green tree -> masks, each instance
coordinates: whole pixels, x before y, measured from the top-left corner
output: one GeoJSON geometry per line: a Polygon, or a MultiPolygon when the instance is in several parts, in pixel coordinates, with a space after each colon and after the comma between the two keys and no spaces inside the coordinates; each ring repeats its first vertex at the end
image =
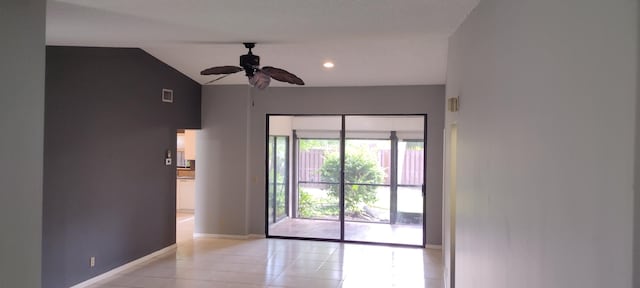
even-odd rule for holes
{"type": "MultiPolygon", "coordinates": [[[[350,216],[357,216],[363,214],[363,205],[371,205],[377,201],[376,186],[358,184],[378,184],[383,181],[384,174],[381,168],[377,165],[377,161],[374,155],[368,150],[356,147],[347,149],[345,159],[345,200],[345,212],[353,215],[350,216]]],[[[322,181],[334,183],[340,183],[340,158],[338,153],[331,153],[325,156],[324,162],[320,170],[322,181]]],[[[337,199],[339,198],[339,185],[330,185],[328,194],[337,199]]]]}

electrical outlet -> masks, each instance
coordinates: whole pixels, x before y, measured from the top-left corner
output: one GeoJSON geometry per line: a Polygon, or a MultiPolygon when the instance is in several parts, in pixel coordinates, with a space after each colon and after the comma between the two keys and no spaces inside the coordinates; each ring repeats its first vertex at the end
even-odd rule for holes
{"type": "Polygon", "coordinates": [[[95,267],[95,256],[91,256],[93,257],[90,257],[90,267],[95,267]]]}

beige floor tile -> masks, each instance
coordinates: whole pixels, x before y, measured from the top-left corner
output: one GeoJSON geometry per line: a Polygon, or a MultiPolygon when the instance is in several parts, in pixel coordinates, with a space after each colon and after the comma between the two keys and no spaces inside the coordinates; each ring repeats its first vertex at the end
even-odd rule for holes
{"type": "MultiPolygon", "coordinates": [[[[291,287],[302,288],[396,287],[411,288],[415,287],[434,288],[442,288],[442,253],[438,250],[327,242],[272,239],[237,240],[221,239],[192,239],[188,232],[180,238],[177,249],[162,255],[95,284],[90,288],[143,288],[147,287],[160,288],[239,288],[291,287]]],[[[193,225],[188,221],[182,221],[181,225],[193,225]]],[[[184,227],[177,232],[190,230],[184,227]]]]}

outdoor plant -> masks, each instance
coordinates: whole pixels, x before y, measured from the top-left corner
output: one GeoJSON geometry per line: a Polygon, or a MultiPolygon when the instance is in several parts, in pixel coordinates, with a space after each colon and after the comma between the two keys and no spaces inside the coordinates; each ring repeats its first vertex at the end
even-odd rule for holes
{"type": "MultiPolygon", "coordinates": [[[[376,186],[360,184],[378,184],[382,182],[384,175],[383,171],[378,165],[374,155],[364,148],[360,147],[350,147],[346,152],[344,172],[345,176],[345,211],[349,216],[356,217],[363,215],[365,206],[370,206],[377,201],[376,186]]],[[[340,183],[340,156],[336,153],[331,153],[326,155],[320,171],[322,181],[333,183],[340,183]]],[[[339,185],[330,185],[328,194],[335,199],[339,199],[339,185]]]]}
{"type": "Polygon", "coordinates": [[[329,218],[334,217],[339,215],[339,210],[337,206],[335,201],[326,197],[315,197],[301,188],[299,190],[298,209],[300,218],[329,218]]]}
{"type": "Polygon", "coordinates": [[[303,218],[312,218],[312,217],[316,216],[316,214],[314,210],[314,201],[313,197],[302,189],[299,189],[299,202],[298,207],[299,215],[303,218]]]}

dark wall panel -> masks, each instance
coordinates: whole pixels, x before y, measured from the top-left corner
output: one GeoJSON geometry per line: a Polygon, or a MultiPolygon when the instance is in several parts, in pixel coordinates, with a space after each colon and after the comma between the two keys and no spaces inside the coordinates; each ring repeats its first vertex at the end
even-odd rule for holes
{"type": "Polygon", "coordinates": [[[68,287],[175,243],[175,166],[164,166],[165,151],[171,149],[175,160],[176,128],[200,128],[201,88],[199,84],[139,49],[67,47],[47,47],[46,66],[43,228],[43,287],[49,288],[68,287]],[[162,88],[174,89],[174,103],[162,103],[161,98],[162,88]],[[90,256],[96,256],[96,267],[89,268],[90,256]]]}

